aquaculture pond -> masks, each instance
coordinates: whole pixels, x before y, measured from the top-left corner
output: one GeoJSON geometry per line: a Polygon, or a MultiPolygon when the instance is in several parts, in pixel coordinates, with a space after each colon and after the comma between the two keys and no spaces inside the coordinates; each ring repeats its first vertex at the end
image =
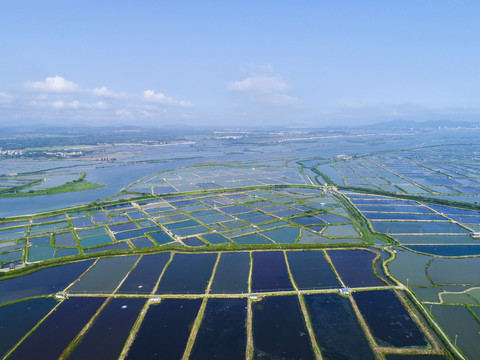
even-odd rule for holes
{"type": "Polygon", "coordinates": [[[263,231],[262,234],[277,243],[288,244],[286,243],[293,244],[298,237],[299,235],[299,228],[285,227],[281,228],[271,230],[263,231]]]}
{"type": "Polygon", "coordinates": [[[342,359],[363,360],[375,358],[356,316],[349,299],[336,294],[325,294],[305,295],[304,297],[310,316],[311,323],[319,345],[322,350],[322,358],[328,360],[342,359]]]}
{"type": "Polygon", "coordinates": [[[289,251],[286,252],[289,265],[292,276],[298,288],[302,290],[311,289],[336,288],[340,287],[341,285],[334,272],[330,264],[326,259],[322,251],[289,251]]]}
{"type": "Polygon", "coordinates": [[[246,337],[247,299],[217,298],[207,300],[203,319],[197,334],[190,358],[191,359],[245,359],[245,352],[247,339],[246,337]]]}
{"type": "Polygon", "coordinates": [[[348,287],[384,286],[386,283],[374,275],[372,263],[376,256],[376,254],[369,251],[361,250],[332,250],[327,252],[333,264],[344,284],[348,287]]]}
{"type": "Polygon", "coordinates": [[[199,294],[204,293],[211,277],[213,268],[217,259],[218,254],[214,253],[190,254],[175,253],[171,262],[166,269],[160,281],[156,294],[166,294],[170,293],[179,294],[199,294]]]}
{"type": "Polygon", "coordinates": [[[405,284],[412,286],[432,286],[431,282],[427,276],[425,270],[430,261],[433,260],[433,257],[425,255],[414,253],[401,248],[396,248],[395,259],[387,264],[388,269],[393,276],[405,284]]]}
{"type": "Polygon", "coordinates": [[[75,247],[77,246],[74,238],[71,232],[67,232],[69,233],[57,234],[55,234],[55,245],[62,246],[68,246],[75,247]]]}
{"type": "Polygon", "coordinates": [[[465,256],[480,255],[480,245],[409,245],[408,248],[414,251],[435,255],[442,256],[454,257],[461,256],[465,256]]]}
{"type": "Polygon", "coordinates": [[[215,245],[216,244],[229,243],[230,241],[230,240],[223,236],[217,233],[212,233],[210,234],[202,235],[203,238],[210,243],[215,245]]]}
{"type": "Polygon", "coordinates": [[[253,311],[253,329],[254,351],[254,358],[259,359],[315,359],[310,338],[308,334],[303,316],[301,312],[297,296],[272,296],[270,297],[265,297],[260,301],[252,303],[253,311]]]}
{"type": "Polygon", "coordinates": [[[98,260],[96,264],[70,288],[68,292],[75,293],[113,293],[119,284],[124,278],[139,258],[139,256],[118,256],[120,257],[103,258],[98,260]]]}
{"type": "Polygon", "coordinates": [[[106,298],[94,297],[77,297],[65,300],[32,334],[23,341],[20,345],[7,359],[16,360],[46,360],[57,359],[100,307],[106,298]]]}
{"type": "Polygon", "coordinates": [[[473,318],[468,309],[463,306],[432,305],[432,314],[439,324],[445,331],[450,339],[454,342],[457,335],[457,345],[465,356],[469,359],[477,359],[480,352],[480,344],[479,340],[480,328],[480,323],[473,318]]]}
{"type": "Polygon", "coordinates": [[[470,258],[459,259],[443,258],[435,258],[427,270],[428,274],[433,282],[437,284],[480,284],[480,257],[474,257],[470,258]]]}
{"type": "Polygon", "coordinates": [[[37,246],[33,246],[28,248],[28,262],[35,262],[47,260],[53,258],[55,252],[55,248],[53,247],[47,246],[43,246],[35,247],[37,246]]]}
{"type": "Polygon", "coordinates": [[[151,293],[159,278],[163,269],[170,258],[170,253],[159,253],[161,254],[145,255],[143,256],[131,271],[118,290],[117,293],[142,293],[146,294],[151,293]]]}
{"type": "Polygon", "coordinates": [[[264,291],[274,291],[285,290],[289,291],[294,290],[290,279],[285,261],[284,253],[280,251],[261,251],[252,253],[253,264],[251,292],[264,291]]]}
{"type": "Polygon", "coordinates": [[[130,360],[145,359],[178,359],[182,358],[190,332],[190,331],[203,299],[163,299],[160,304],[151,304],[148,308],[147,312],[133,343],[126,358],[130,360]]]}
{"type": "Polygon", "coordinates": [[[398,240],[402,244],[466,244],[471,243],[475,244],[475,240],[469,235],[445,235],[423,234],[419,234],[415,235],[394,235],[393,237],[398,240]]]}
{"type": "Polygon", "coordinates": [[[366,321],[377,343],[382,346],[405,347],[424,347],[428,345],[425,337],[402,303],[397,297],[394,291],[390,290],[373,290],[375,291],[354,292],[353,297],[359,309],[366,321]]]}
{"type": "Polygon", "coordinates": [[[445,222],[413,222],[391,221],[371,221],[372,226],[376,232],[381,232],[389,234],[414,234],[412,233],[421,234],[425,233],[436,234],[456,234],[469,233],[470,231],[455,223],[445,222]]]}
{"type": "Polygon", "coordinates": [[[91,266],[94,260],[86,260],[40,270],[30,274],[15,278],[0,281],[0,304],[7,302],[29,297],[52,294],[61,291],[67,287],[70,283],[74,281],[91,266]]]}
{"type": "Polygon", "coordinates": [[[248,292],[248,282],[250,270],[250,253],[246,252],[238,252],[236,253],[222,253],[219,261],[211,287],[210,292],[215,294],[218,293],[244,293],[248,292]]]}
{"type": "Polygon", "coordinates": [[[52,298],[36,298],[29,300],[18,302],[0,307],[0,358],[2,358],[8,351],[14,347],[16,343],[34,327],[42,318],[48,314],[58,302],[52,298]]]}
{"type": "Polygon", "coordinates": [[[147,299],[141,298],[113,298],[108,303],[75,348],[68,358],[73,360],[78,359],[82,360],[87,359],[112,360],[117,359],[120,354],[131,329],[147,299]]]}

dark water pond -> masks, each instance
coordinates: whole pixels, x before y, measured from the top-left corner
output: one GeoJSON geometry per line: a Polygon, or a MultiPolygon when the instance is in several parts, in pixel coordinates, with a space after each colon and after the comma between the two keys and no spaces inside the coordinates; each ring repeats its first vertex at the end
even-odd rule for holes
{"type": "Polygon", "coordinates": [[[75,246],[76,248],[76,243],[74,238],[71,232],[67,232],[69,233],[59,234],[55,234],[55,244],[61,246],[75,246]]]}
{"type": "Polygon", "coordinates": [[[337,294],[316,294],[314,295],[305,295],[304,297],[310,316],[313,329],[322,352],[323,359],[350,359],[355,360],[376,359],[371,349],[354,312],[351,304],[348,299],[337,294]]]}
{"type": "Polygon", "coordinates": [[[394,222],[370,221],[375,231],[390,234],[411,234],[415,233],[422,234],[426,233],[435,234],[457,234],[468,233],[470,232],[456,223],[444,222],[394,222]]]}
{"type": "Polygon", "coordinates": [[[459,256],[476,255],[480,255],[480,245],[410,245],[407,247],[412,250],[420,252],[434,255],[445,256],[459,256]]]}
{"type": "Polygon", "coordinates": [[[78,359],[82,360],[87,359],[112,360],[117,359],[121,352],[129,333],[147,299],[139,298],[113,298],[102,311],[99,316],[72,352],[68,358],[73,360],[78,359]]]}
{"type": "Polygon", "coordinates": [[[129,222],[129,223],[118,224],[114,225],[109,225],[110,230],[113,232],[119,232],[123,231],[136,229],[138,228],[133,222],[129,222]]]}
{"type": "Polygon", "coordinates": [[[88,260],[86,261],[76,262],[65,265],[40,270],[34,273],[16,278],[0,281],[0,304],[5,302],[17,300],[28,297],[52,294],[65,289],[68,285],[79,277],[92,264],[94,260],[88,260]]]}
{"type": "Polygon", "coordinates": [[[375,257],[375,254],[364,250],[333,250],[327,252],[331,259],[333,264],[345,285],[349,287],[380,286],[387,284],[374,275],[372,266],[372,262],[375,257]]]}
{"type": "Polygon", "coordinates": [[[172,261],[167,268],[160,282],[157,292],[157,294],[170,293],[174,293],[178,294],[185,293],[204,293],[211,275],[218,254],[211,253],[205,254],[180,254],[176,253],[172,261]]]}
{"type": "Polygon", "coordinates": [[[207,360],[214,359],[245,359],[246,340],[246,333],[247,299],[209,299],[207,303],[203,319],[197,335],[190,359],[203,359],[207,360]]]}
{"type": "Polygon", "coordinates": [[[202,235],[203,238],[212,244],[218,244],[231,242],[228,239],[221,235],[217,233],[212,233],[210,234],[202,235]]]}
{"type": "Polygon", "coordinates": [[[340,283],[330,265],[321,251],[290,251],[286,253],[293,278],[299,289],[323,288],[340,287],[340,283]]]}
{"type": "Polygon", "coordinates": [[[144,248],[151,247],[155,246],[151,240],[145,237],[141,237],[139,238],[138,238],[130,240],[132,244],[133,244],[135,248],[144,248]]]}
{"type": "Polygon", "coordinates": [[[396,235],[394,236],[400,243],[405,244],[463,244],[475,242],[471,236],[467,235],[440,235],[424,234],[419,235],[396,235]]]}
{"type": "Polygon", "coordinates": [[[191,328],[202,302],[201,299],[165,299],[159,304],[150,306],[127,356],[128,360],[147,359],[181,359],[184,352],[191,328]]]}
{"type": "Polygon", "coordinates": [[[239,252],[237,253],[222,253],[216,271],[211,288],[211,293],[244,293],[248,292],[248,281],[250,266],[250,254],[239,252]]]}
{"type": "Polygon", "coordinates": [[[75,293],[112,293],[116,288],[122,279],[126,276],[128,272],[139,258],[139,256],[119,256],[121,257],[104,258],[99,260],[92,269],[91,269],[69,289],[70,292],[75,293]]]}
{"type": "Polygon", "coordinates": [[[294,290],[290,280],[283,252],[277,251],[263,251],[261,252],[253,252],[252,255],[253,262],[252,281],[252,292],[263,291],[294,290]]]}
{"type": "Polygon", "coordinates": [[[410,205],[404,206],[394,206],[386,205],[382,206],[368,205],[357,205],[357,207],[360,211],[385,212],[392,212],[415,213],[433,213],[433,211],[423,206],[414,206],[410,205]]]}
{"type": "Polygon", "coordinates": [[[148,234],[151,238],[155,240],[157,243],[161,245],[172,242],[173,240],[168,234],[163,231],[158,231],[160,232],[153,232],[148,234]]]}
{"type": "Polygon", "coordinates": [[[118,233],[114,235],[117,241],[119,241],[142,236],[148,232],[161,230],[162,229],[156,226],[152,227],[145,228],[139,229],[129,230],[118,233]]]}
{"type": "Polygon", "coordinates": [[[354,299],[360,311],[364,317],[377,343],[382,346],[405,347],[426,347],[428,344],[423,334],[410,316],[408,312],[392,290],[376,290],[375,291],[355,292],[353,294],[354,299]]]}
{"type": "Polygon", "coordinates": [[[95,297],[85,298],[78,297],[68,299],[65,301],[24,341],[8,359],[12,359],[25,360],[29,359],[36,360],[46,360],[57,359],[59,356],[91,318],[105,300],[104,298],[95,297]]]}
{"type": "Polygon", "coordinates": [[[185,245],[187,246],[194,247],[198,247],[205,246],[206,244],[198,238],[194,236],[182,240],[185,245]]]}
{"type": "Polygon", "coordinates": [[[260,301],[252,304],[253,310],[253,322],[254,356],[255,359],[313,359],[315,358],[308,333],[299,305],[297,296],[274,296],[272,297],[266,297],[260,301]]]}
{"type": "Polygon", "coordinates": [[[58,303],[54,298],[36,298],[0,307],[0,359],[34,326],[58,303]]]}
{"type": "Polygon", "coordinates": [[[170,253],[159,253],[161,254],[147,255],[143,256],[122,284],[117,292],[120,293],[151,293],[165,265],[170,257],[170,253]]]}
{"type": "Polygon", "coordinates": [[[361,212],[365,217],[370,220],[435,220],[444,221],[447,219],[437,214],[420,214],[398,213],[382,213],[376,212],[372,213],[368,212],[361,212]]]}

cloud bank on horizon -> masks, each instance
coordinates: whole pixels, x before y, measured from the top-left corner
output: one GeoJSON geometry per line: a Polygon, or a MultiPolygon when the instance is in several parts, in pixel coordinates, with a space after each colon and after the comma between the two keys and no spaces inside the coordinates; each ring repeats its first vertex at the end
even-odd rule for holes
{"type": "Polygon", "coordinates": [[[67,123],[103,124],[130,123],[146,125],[184,124],[195,125],[300,125],[308,126],[357,125],[395,119],[418,120],[440,119],[478,121],[480,113],[478,102],[480,50],[476,45],[480,32],[480,23],[475,15],[480,9],[480,3],[453,3],[445,0],[407,1],[378,3],[373,1],[336,3],[306,1],[273,3],[269,1],[209,4],[147,1],[133,5],[125,0],[118,1],[113,12],[110,5],[89,0],[75,4],[44,4],[20,0],[3,5],[0,14],[0,31],[9,35],[2,45],[0,64],[0,125],[40,123],[67,123]]]}

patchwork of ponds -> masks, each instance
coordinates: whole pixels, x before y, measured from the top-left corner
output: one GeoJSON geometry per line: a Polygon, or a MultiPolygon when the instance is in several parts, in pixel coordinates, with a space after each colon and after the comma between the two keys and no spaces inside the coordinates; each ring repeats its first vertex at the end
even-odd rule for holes
{"type": "MultiPolygon", "coordinates": [[[[366,250],[315,250],[303,251],[289,250],[285,251],[258,251],[207,253],[162,253],[139,256],[120,256],[100,259],[81,277],[94,260],[55,267],[14,279],[0,281],[0,285],[55,269],[51,276],[62,273],[68,266],[82,264],[76,271],[74,278],[48,294],[66,289],[70,295],[48,319],[54,319],[55,326],[46,321],[11,354],[19,358],[39,344],[40,340],[56,334],[52,326],[64,327],[64,323],[52,317],[63,307],[75,301],[80,302],[96,298],[95,306],[82,305],[81,316],[62,314],[75,324],[72,332],[66,332],[48,356],[55,358],[65,351],[71,342],[107,298],[81,294],[128,294],[130,298],[121,297],[111,298],[77,343],[69,358],[117,358],[124,347],[138,318],[138,330],[126,358],[160,358],[169,354],[170,358],[178,358],[188,351],[191,359],[228,358],[246,358],[248,333],[253,337],[254,358],[288,356],[295,358],[314,358],[314,348],[320,347],[323,358],[371,358],[372,354],[349,298],[333,293],[306,294],[305,291],[328,289],[337,292],[344,285],[351,287],[385,287],[385,290],[353,291],[353,297],[370,327],[374,327],[357,298],[357,294],[372,294],[375,302],[395,304],[394,308],[377,304],[375,308],[380,309],[390,328],[400,320],[391,314],[408,314],[402,303],[383,299],[387,284],[374,275],[372,262],[376,254],[366,250]],[[248,308],[253,312],[252,328],[246,325],[248,308]],[[203,300],[205,307],[202,319],[195,320],[203,300]],[[193,348],[187,350],[187,339],[193,336],[193,348]],[[305,299],[306,312],[302,311],[299,299],[305,299]],[[198,332],[191,333],[194,322],[199,324],[198,332]],[[350,340],[348,346],[341,346],[348,334],[350,340]],[[294,283],[304,295],[290,295],[296,293],[294,283]],[[306,328],[310,320],[313,333],[306,328]],[[93,352],[100,346],[105,346],[102,351],[93,352]],[[186,295],[197,299],[181,299],[186,295]],[[147,309],[140,317],[140,309],[147,309]],[[308,321],[303,317],[309,313],[308,321]]],[[[20,292],[14,299],[26,297],[20,292]]],[[[24,294],[31,294],[31,289],[24,289],[24,294]]],[[[7,351],[15,345],[9,344],[7,351]]]]}
{"type": "MultiPolygon", "coordinates": [[[[360,236],[352,225],[352,219],[332,212],[342,210],[341,215],[347,214],[333,196],[309,189],[292,189],[283,190],[224,192],[224,193],[177,197],[168,196],[135,204],[133,201],[118,205],[99,207],[90,211],[73,211],[40,219],[35,217],[29,222],[7,221],[0,224],[0,248],[4,247],[9,252],[23,248],[21,244],[33,245],[31,254],[24,259],[28,262],[36,262],[79,254],[115,250],[171,245],[193,247],[205,245],[198,238],[214,245],[231,242],[241,245],[261,245],[290,244],[296,242],[302,230],[310,229],[315,232],[323,232],[323,237],[316,239],[316,243],[336,242],[335,238],[356,237],[360,236]],[[59,252],[60,257],[55,255],[55,251],[63,247],[78,248],[76,253],[59,252]],[[17,248],[7,247],[13,239],[17,248]],[[306,211],[309,216],[300,216],[306,211]]],[[[4,265],[23,260],[17,256],[1,256],[4,265]]],[[[349,242],[359,242],[352,238],[349,242]]]]}

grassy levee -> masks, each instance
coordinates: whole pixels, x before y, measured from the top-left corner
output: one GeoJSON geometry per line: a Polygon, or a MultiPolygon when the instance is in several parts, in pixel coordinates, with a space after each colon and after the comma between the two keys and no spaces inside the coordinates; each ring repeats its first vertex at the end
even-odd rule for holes
{"type": "Polygon", "coordinates": [[[16,193],[21,190],[29,188],[29,187],[41,184],[43,181],[40,179],[36,180],[34,180],[30,182],[23,185],[15,186],[14,187],[0,190],[0,197],[9,197],[6,195],[16,193]]]}
{"type": "Polygon", "coordinates": [[[6,193],[0,194],[0,198],[25,197],[41,195],[49,195],[61,193],[89,190],[100,188],[104,187],[105,185],[93,183],[83,180],[77,181],[68,182],[59,186],[49,188],[40,190],[24,192],[6,193]]]}
{"type": "Polygon", "coordinates": [[[86,333],[100,315],[100,314],[112,298],[113,297],[108,297],[98,309],[94,315],[92,317],[66,348],[63,352],[59,357],[59,360],[62,360],[67,358],[82,339],[86,333]]]}
{"type": "Polygon", "coordinates": [[[334,192],[334,195],[344,207],[352,218],[354,227],[358,227],[362,236],[362,237],[368,244],[372,245],[377,237],[383,237],[379,234],[375,233],[369,222],[357,208],[351,203],[349,199],[342,194],[338,192],[334,192]]]}

